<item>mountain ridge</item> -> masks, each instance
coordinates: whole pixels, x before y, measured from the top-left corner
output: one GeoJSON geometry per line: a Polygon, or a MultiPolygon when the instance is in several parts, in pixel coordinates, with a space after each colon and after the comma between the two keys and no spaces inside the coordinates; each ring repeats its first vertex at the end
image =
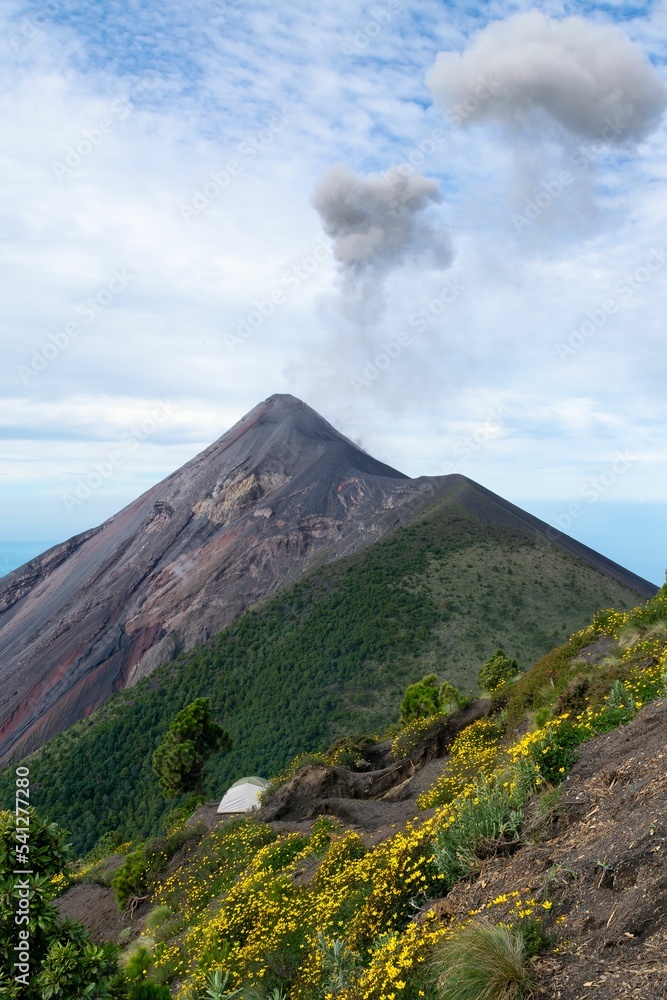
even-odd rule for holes
{"type": "Polygon", "coordinates": [[[115,691],[131,686],[180,653],[218,633],[248,609],[313,568],[360,551],[438,502],[453,504],[463,495],[472,513],[491,524],[506,521],[541,544],[560,546],[642,596],[651,596],[657,588],[460,475],[411,478],[368,455],[300,400],[288,395],[274,395],[254,408],[210,446],[101,525],[73,537],[0,579],[0,760],[31,749],[96,709],[115,691]]]}

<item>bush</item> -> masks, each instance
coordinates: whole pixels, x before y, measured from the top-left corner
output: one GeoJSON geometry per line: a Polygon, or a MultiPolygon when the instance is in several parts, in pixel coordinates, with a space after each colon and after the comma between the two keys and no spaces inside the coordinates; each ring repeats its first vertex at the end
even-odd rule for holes
{"type": "Polygon", "coordinates": [[[122,840],[121,836],[117,831],[113,831],[102,836],[92,850],[87,854],[83,860],[87,863],[101,861],[116,852],[117,848],[121,846],[122,840]]]}
{"type": "Polygon", "coordinates": [[[474,794],[459,803],[454,820],[437,831],[434,846],[434,858],[437,867],[443,877],[442,888],[449,891],[461,878],[466,877],[481,866],[475,852],[482,842],[516,838],[524,820],[523,804],[534,787],[532,776],[526,769],[527,780],[517,779],[514,794],[508,794],[501,780],[490,781],[484,778],[477,784],[474,794]]]}
{"type": "Polygon", "coordinates": [[[124,909],[133,897],[144,897],[158,884],[158,876],[166,870],[168,863],[182,845],[189,840],[199,838],[205,832],[203,828],[196,826],[177,830],[167,838],[157,838],[148,842],[139,849],[127,855],[124,863],[115,874],[111,881],[119,908],[124,909]]]}
{"type": "Polygon", "coordinates": [[[450,717],[446,714],[437,714],[415,719],[403,727],[392,741],[392,757],[397,760],[408,758],[417,746],[439,727],[444,726],[450,717]]]}
{"type": "Polygon", "coordinates": [[[171,1000],[171,994],[168,987],[149,982],[140,982],[133,985],[129,994],[129,1000],[171,1000]]]}
{"type": "Polygon", "coordinates": [[[420,718],[429,717],[438,713],[441,707],[441,699],[435,674],[425,676],[421,681],[409,686],[405,691],[400,710],[401,723],[406,724],[420,718]]]}
{"type": "Polygon", "coordinates": [[[438,986],[439,1000],[518,1000],[528,995],[532,988],[527,966],[526,951],[522,933],[499,926],[483,923],[474,923],[469,925],[440,947],[435,960],[435,967],[438,974],[438,986]]]}
{"type": "Polygon", "coordinates": [[[470,703],[470,699],[466,698],[456,687],[447,681],[444,681],[439,687],[440,705],[441,709],[453,708],[454,709],[461,709],[465,707],[470,703]]]}
{"type": "Polygon", "coordinates": [[[133,950],[125,965],[125,973],[128,979],[132,982],[139,982],[144,980],[151,964],[151,955],[149,949],[143,945],[138,945],[133,950]]]}
{"type": "Polygon", "coordinates": [[[576,715],[584,711],[588,703],[588,696],[591,685],[591,680],[586,674],[578,674],[570,681],[565,689],[557,699],[554,706],[554,714],[559,715],[570,712],[576,715]]]}
{"type": "Polygon", "coordinates": [[[31,807],[28,812],[29,828],[30,871],[25,872],[30,903],[27,922],[19,926],[16,921],[16,858],[26,856],[22,849],[29,842],[26,828],[17,821],[16,812],[0,811],[0,997],[19,997],[23,1000],[70,1000],[74,997],[95,995],[100,1000],[111,1000],[125,995],[117,968],[117,948],[112,944],[98,945],[93,943],[79,924],[62,920],[52,901],[66,880],[74,858],[64,830],[44,820],[31,807]],[[30,961],[16,968],[14,964],[25,945],[25,940],[29,940],[30,961]],[[19,984],[14,977],[19,974],[23,977],[19,984]]]}
{"type": "Polygon", "coordinates": [[[563,781],[578,758],[577,747],[590,736],[584,729],[566,720],[558,725],[543,739],[535,743],[531,749],[530,756],[539,770],[541,777],[554,786],[563,781]]]}
{"type": "Polygon", "coordinates": [[[124,909],[132,897],[139,897],[146,894],[151,882],[151,876],[148,859],[143,848],[127,855],[124,863],[113,876],[111,884],[114,891],[117,903],[120,908],[124,909]]]}
{"type": "Polygon", "coordinates": [[[546,931],[543,920],[530,915],[520,917],[512,928],[523,940],[525,954],[529,958],[542,954],[550,949],[554,942],[554,936],[546,931]]]}
{"type": "Polygon", "coordinates": [[[572,637],[569,642],[557,647],[544,657],[536,662],[529,670],[520,677],[512,687],[507,704],[507,725],[510,730],[519,724],[527,711],[542,707],[544,703],[544,691],[551,689],[552,693],[560,689],[561,678],[568,675],[572,662],[580,651],[591,641],[591,637],[582,633],[572,637]]]}
{"type": "Polygon", "coordinates": [[[166,834],[169,836],[180,830],[200,805],[204,804],[207,798],[203,795],[195,794],[188,797],[186,801],[181,805],[174,808],[164,818],[163,823],[166,834]]]}
{"type": "Polygon", "coordinates": [[[482,691],[495,692],[518,673],[518,665],[516,660],[510,660],[501,648],[497,648],[496,652],[483,666],[478,675],[478,683],[482,691]]]}

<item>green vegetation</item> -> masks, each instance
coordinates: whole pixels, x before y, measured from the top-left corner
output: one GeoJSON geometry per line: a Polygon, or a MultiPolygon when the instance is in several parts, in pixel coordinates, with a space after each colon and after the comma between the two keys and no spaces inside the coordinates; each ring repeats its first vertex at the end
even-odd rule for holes
{"type": "Polygon", "coordinates": [[[180,711],[170,724],[166,737],[153,753],[152,766],[157,776],[162,791],[166,798],[176,798],[188,792],[202,792],[202,772],[205,761],[216,751],[229,750],[231,746],[231,739],[221,726],[214,722],[211,717],[210,698],[199,698],[180,711]]]}
{"type": "Polygon", "coordinates": [[[138,982],[132,986],[129,995],[129,1000],[171,1000],[171,993],[168,987],[148,982],[138,982]]]}
{"type": "MultiPolygon", "coordinates": [[[[417,800],[418,809],[436,808],[377,842],[365,843],[360,834],[322,817],[307,832],[285,832],[250,817],[224,824],[207,833],[185,827],[134,848],[112,880],[123,906],[135,896],[150,896],[152,908],[143,936],[125,952],[122,981],[115,971],[115,954],[89,951],[72,938],[69,956],[54,948],[47,955],[51,977],[74,974],[84,954],[99,978],[100,997],[160,1000],[167,985],[180,1000],[214,1000],[221,997],[311,1000],[334,994],[338,1000],[380,1000],[400,991],[401,1000],[488,1000],[493,997],[517,1000],[530,992],[527,960],[551,945],[559,923],[547,885],[505,892],[458,919],[439,922],[432,910],[457,883],[474,877],[488,857],[514,850],[559,806],[554,790],[567,775],[583,742],[632,720],[643,705],[663,695],[667,678],[667,591],[631,612],[605,612],[512,684],[504,682],[492,718],[481,718],[457,734],[440,777],[417,800]],[[508,720],[519,714],[520,736],[508,720]],[[533,801],[547,790],[541,808],[533,801]],[[531,826],[525,831],[525,815],[531,815],[531,826]]],[[[56,827],[35,842],[65,867],[70,856],[56,827]]],[[[414,716],[395,737],[410,739],[445,716],[414,716]]],[[[351,763],[368,740],[349,737],[329,749],[330,759],[349,753],[351,763]]],[[[73,980],[47,996],[77,998],[82,986],[73,980]]],[[[427,675],[427,686],[442,696],[436,680],[427,675]]],[[[117,837],[106,837],[105,846],[118,851],[117,837]]],[[[92,864],[104,847],[101,843],[90,855],[92,864]]]]}
{"type": "Polygon", "coordinates": [[[479,922],[469,925],[440,947],[435,964],[439,972],[438,983],[440,1000],[520,1000],[530,994],[531,984],[524,940],[520,932],[500,926],[479,922]]]}
{"type": "MultiPolygon", "coordinates": [[[[320,570],[255,609],[201,647],[184,654],[55,739],[30,758],[32,791],[44,812],[70,830],[78,852],[86,852],[107,832],[117,831],[122,842],[159,834],[167,807],[150,763],[175,714],[198,698],[209,697],[213,716],[222,721],[233,741],[232,751],[215,753],[203,770],[204,793],[218,798],[242,774],[274,774],[300,753],[321,751],[343,734],[380,731],[397,718],[405,688],[432,672],[464,691],[472,687],[481,663],[498,644],[527,665],[584,624],[597,608],[611,604],[627,608],[636,599],[626,588],[552,546],[536,543],[508,526],[482,524],[472,512],[452,503],[437,505],[418,520],[356,556],[320,570]]],[[[12,770],[0,777],[0,803],[12,803],[12,770]]]]}
{"type": "Polygon", "coordinates": [[[477,677],[479,687],[484,691],[491,693],[495,692],[519,673],[519,668],[516,660],[510,660],[505,654],[502,648],[498,648],[493,656],[485,662],[477,677]]]}
{"type": "Polygon", "coordinates": [[[435,714],[440,711],[442,703],[435,673],[426,676],[420,681],[408,687],[401,703],[400,716],[401,723],[405,724],[419,718],[424,718],[435,714]]]}
{"type": "Polygon", "coordinates": [[[45,822],[31,808],[28,812],[28,827],[18,823],[14,812],[0,812],[0,996],[25,1000],[68,1000],[93,995],[101,1000],[112,1000],[126,996],[124,981],[117,968],[117,949],[112,945],[95,945],[79,925],[61,919],[53,903],[60,882],[74,859],[64,831],[54,824],[45,822]],[[25,856],[30,857],[25,876],[16,876],[14,872],[21,848],[26,848],[25,856]]]}
{"type": "Polygon", "coordinates": [[[111,881],[119,907],[123,909],[133,900],[145,898],[158,882],[160,874],[166,870],[169,862],[183,845],[189,841],[201,838],[203,831],[198,827],[185,827],[164,838],[155,838],[127,855],[123,864],[114,875],[111,881]]]}
{"type": "Polygon", "coordinates": [[[512,840],[518,836],[524,821],[523,807],[535,790],[540,773],[531,768],[519,765],[510,783],[504,773],[476,781],[470,795],[465,798],[450,820],[438,829],[434,843],[434,858],[442,877],[443,888],[449,890],[460,880],[478,870],[480,866],[478,852],[481,844],[499,841],[512,840]]]}

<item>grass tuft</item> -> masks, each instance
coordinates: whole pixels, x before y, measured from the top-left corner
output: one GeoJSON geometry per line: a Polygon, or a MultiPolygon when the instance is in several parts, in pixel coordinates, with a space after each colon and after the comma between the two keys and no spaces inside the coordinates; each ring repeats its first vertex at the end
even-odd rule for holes
{"type": "Polygon", "coordinates": [[[526,950],[522,934],[505,927],[481,922],[468,925],[452,938],[444,942],[437,954],[434,965],[437,976],[437,993],[439,1000],[521,1000],[531,995],[532,985],[527,965],[526,950]]]}

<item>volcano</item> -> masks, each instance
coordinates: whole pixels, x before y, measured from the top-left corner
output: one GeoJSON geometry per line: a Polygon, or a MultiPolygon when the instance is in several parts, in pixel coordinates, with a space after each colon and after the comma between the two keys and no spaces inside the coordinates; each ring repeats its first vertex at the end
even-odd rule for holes
{"type": "Polygon", "coordinates": [[[38,747],[46,740],[92,712],[114,692],[128,687],[225,627],[258,602],[315,567],[352,554],[382,538],[396,526],[412,520],[437,501],[462,503],[492,530],[495,523],[509,524],[542,544],[557,545],[640,596],[651,596],[657,588],[460,475],[411,479],[368,455],[302,402],[290,395],[275,395],[261,403],[207,449],[107,521],[51,549],[0,579],[0,759],[8,760],[38,747]]]}

